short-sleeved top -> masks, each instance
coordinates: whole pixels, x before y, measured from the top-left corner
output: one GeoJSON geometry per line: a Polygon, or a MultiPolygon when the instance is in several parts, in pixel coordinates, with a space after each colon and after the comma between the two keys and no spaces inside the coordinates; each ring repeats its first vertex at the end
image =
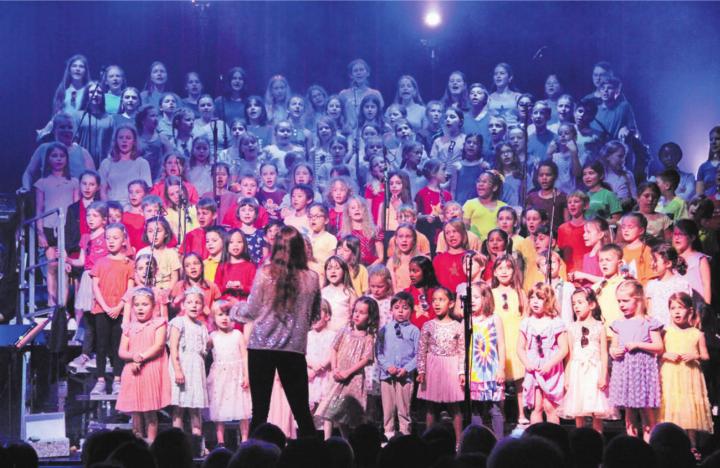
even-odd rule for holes
{"type": "Polygon", "coordinates": [[[442,213],[442,205],[447,202],[453,199],[452,194],[445,190],[439,191],[432,190],[426,186],[419,190],[415,198],[418,214],[440,216],[442,213]]]}
{"type": "MultiPolygon", "coordinates": [[[[158,288],[169,289],[171,277],[173,271],[178,271],[182,268],[176,249],[173,248],[166,247],[162,249],[154,249],[152,252],[157,262],[158,266],[155,283],[158,288]]],[[[137,253],[137,256],[151,253],[150,247],[145,247],[137,253]]]]}
{"type": "Polygon", "coordinates": [[[80,248],[85,251],[85,263],[84,268],[89,271],[93,268],[95,264],[100,258],[105,257],[108,253],[106,239],[104,233],[93,238],[90,234],[85,234],[81,236],[79,244],[80,248]]]}
{"type": "Polygon", "coordinates": [[[623,346],[628,343],[633,342],[642,342],[646,343],[651,342],[650,332],[655,331],[660,331],[664,328],[661,322],[655,318],[651,317],[636,317],[629,319],[619,319],[612,322],[610,327],[613,332],[618,335],[619,345],[623,346]]]}
{"type": "Polygon", "coordinates": [[[133,160],[126,160],[114,161],[109,157],[102,160],[100,165],[99,172],[103,182],[107,185],[107,198],[110,200],[116,200],[127,206],[128,200],[128,191],[127,186],[131,181],[139,179],[145,181],[149,187],[152,183],[150,167],[148,162],[144,159],[140,158],[133,160]]]}
{"type": "Polygon", "coordinates": [[[618,197],[612,192],[603,188],[595,192],[589,192],[588,194],[590,199],[588,208],[585,213],[585,219],[592,219],[600,214],[601,210],[603,215],[607,217],[614,214],[622,212],[622,209],[618,197]]]}
{"type": "MultiPolygon", "coordinates": [[[[46,212],[57,208],[61,208],[65,209],[74,202],[73,198],[73,194],[79,190],[79,184],[76,178],[57,177],[57,176],[50,175],[35,182],[34,187],[44,193],[44,209],[46,212]]],[[[43,219],[43,226],[50,228],[58,227],[58,217],[56,213],[43,219]]]]}
{"type": "MultiPolygon", "coordinates": [[[[549,219],[553,214],[553,197],[545,198],[540,196],[540,193],[537,189],[528,194],[527,199],[527,205],[536,209],[545,211],[549,219]]],[[[557,189],[554,206],[555,207],[553,221],[553,226],[559,226],[564,220],[564,211],[567,205],[567,197],[565,193],[557,189]]]]}
{"type": "MultiPolygon", "coordinates": [[[[106,256],[98,260],[90,272],[90,276],[98,278],[100,291],[106,304],[111,307],[117,306],[120,303],[128,289],[128,283],[134,274],[133,262],[128,259],[116,260],[106,256]]],[[[95,314],[102,313],[103,311],[96,297],[91,313],[95,314]]]]}
{"type": "Polygon", "coordinates": [[[719,160],[709,160],[702,163],[698,169],[697,176],[697,181],[700,181],[704,183],[705,194],[707,194],[710,190],[715,188],[716,184],[716,176],[720,162],[719,160]]]}
{"type": "Polygon", "coordinates": [[[578,226],[574,225],[569,221],[560,225],[558,229],[558,247],[561,251],[563,260],[565,261],[568,271],[574,271],[577,269],[582,269],[583,263],[583,256],[590,252],[591,248],[585,245],[583,238],[584,228],[584,223],[578,226]]]}
{"type": "Polygon", "coordinates": [[[470,220],[471,230],[477,234],[481,240],[485,240],[490,230],[494,229],[497,225],[497,214],[500,208],[507,204],[500,200],[495,200],[495,208],[491,210],[487,208],[480,202],[477,197],[466,202],[463,206],[463,217],[470,220]]]}

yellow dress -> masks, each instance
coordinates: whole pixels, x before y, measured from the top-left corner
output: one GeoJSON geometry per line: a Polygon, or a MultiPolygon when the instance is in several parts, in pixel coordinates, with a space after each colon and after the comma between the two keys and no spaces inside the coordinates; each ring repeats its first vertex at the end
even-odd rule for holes
{"type": "Polygon", "coordinates": [[[517,354],[517,345],[522,317],[519,311],[519,299],[517,293],[513,290],[501,290],[496,288],[492,290],[495,306],[495,311],[500,317],[503,324],[506,355],[505,364],[505,374],[506,380],[516,381],[525,377],[525,369],[517,354]],[[503,298],[503,294],[507,294],[507,299],[503,298]],[[507,308],[503,307],[507,302],[507,308]]]}
{"type": "MultiPolygon", "coordinates": [[[[684,363],[676,363],[663,361],[661,368],[662,400],[660,420],[674,423],[687,430],[713,431],[713,425],[705,381],[698,362],[684,363]]],[[[664,339],[666,352],[682,354],[682,353],[697,352],[699,340],[702,332],[695,328],[680,329],[672,325],[667,328],[664,339]]]]}

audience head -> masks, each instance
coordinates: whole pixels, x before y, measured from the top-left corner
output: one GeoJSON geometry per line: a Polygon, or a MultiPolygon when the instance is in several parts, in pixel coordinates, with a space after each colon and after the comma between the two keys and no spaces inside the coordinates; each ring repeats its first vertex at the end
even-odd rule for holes
{"type": "Polygon", "coordinates": [[[155,458],[158,468],[193,468],[193,454],[191,442],[188,434],[177,428],[173,428],[159,433],[152,445],[150,449],[155,458]]]}
{"type": "Polygon", "coordinates": [[[604,442],[602,435],[593,429],[589,428],[578,428],[569,433],[569,438],[570,448],[576,468],[597,468],[601,463],[603,454],[604,442]]]}
{"type": "Polygon", "coordinates": [[[649,445],[641,439],[625,435],[618,435],[611,440],[607,445],[604,452],[603,463],[603,468],[654,468],[657,466],[654,453],[649,445]]]}
{"type": "Polygon", "coordinates": [[[281,450],[274,444],[260,440],[251,439],[242,443],[228,464],[226,468],[275,468],[281,455],[281,450]]]}
{"type": "Polygon", "coordinates": [[[283,431],[276,425],[266,422],[256,427],[251,434],[251,438],[254,439],[263,441],[276,445],[279,449],[283,449],[286,445],[287,439],[283,431]]]}
{"type": "Polygon", "coordinates": [[[381,449],[377,459],[377,468],[426,468],[431,467],[428,446],[424,441],[415,435],[403,435],[388,442],[386,446],[381,449]]]}
{"type": "Polygon", "coordinates": [[[471,424],[464,429],[460,443],[459,450],[459,454],[477,453],[481,453],[488,456],[497,443],[497,439],[493,432],[488,428],[482,425],[476,424],[471,424]]]}
{"type": "Polygon", "coordinates": [[[84,467],[89,467],[95,463],[105,461],[114,449],[127,442],[132,442],[136,440],[135,436],[129,431],[120,430],[110,431],[102,430],[90,434],[83,445],[81,459],[84,467]]]}
{"type": "Polygon", "coordinates": [[[516,439],[508,437],[499,442],[493,450],[487,460],[487,468],[525,468],[529,467],[538,468],[556,468],[565,466],[562,454],[555,444],[544,438],[536,436],[527,436],[520,439],[516,439]]]}

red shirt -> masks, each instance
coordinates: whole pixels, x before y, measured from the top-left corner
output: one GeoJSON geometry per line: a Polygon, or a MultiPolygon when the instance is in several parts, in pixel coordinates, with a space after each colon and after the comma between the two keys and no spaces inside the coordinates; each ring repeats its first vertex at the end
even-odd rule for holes
{"type": "Polygon", "coordinates": [[[463,270],[463,259],[465,252],[454,254],[447,252],[443,252],[436,255],[433,260],[433,264],[439,283],[454,293],[458,285],[466,281],[466,276],[463,270]]]}
{"type": "Polygon", "coordinates": [[[105,257],[108,253],[105,235],[103,234],[91,239],[91,234],[86,234],[81,237],[79,244],[81,249],[85,251],[85,262],[84,269],[90,271],[99,259],[105,257]]]}
{"type": "Polygon", "coordinates": [[[417,206],[418,214],[427,215],[431,214],[440,215],[442,206],[445,203],[452,200],[452,195],[447,191],[438,191],[432,190],[426,186],[419,190],[415,197],[415,202],[417,206]]]}
{"type": "Polygon", "coordinates": [[[338,211],[332,206],[329,210],[329,226],[331,230],[335,233],[340,232],[342,225],[342,218],[343,214],[342,210],[338,211]]]}
{"type": "Polygon", "coordinates": [[[246,261],[242,261],[239,263],[233,263],[227,262],[219,264],[215,278],[215,283],[219,288],[223,297],[232,296],[244,301],[249,295],[255,276],[257,268],[252,262],[246,261]],[[228,288],[227,283],[231,281],[240,281],[242,288],[228,288]]]}
{"type": "Polygon", "coordinates": [[[385,196],[384,187],[382,183],[379,184],[379,188],[377,192],[374,191],[372,183],[368,183],[365,188],[365,192],[364,194],[365,198],[371,202],[371,213],[373,217],[375,223],[377,224],[380,217],[380,205],[384,202],[385,196]]]}
{"type": "MultiPolygon", "coordinates": [[[[237,198],[230,206],[222,219],[222,224],[230,227],[231,228],[239,228],[243,225],[236,216],[236,214],[238,207],[237,198]]],[[[255,228],[262,229],[266,226],[269,220],[269,214],[265,208],[259,205],[258,215],[253,225],[255,228]]]]}
{"type": "Polygon", "coordinates": [[[200,227],[195,229],[186,234],[182,251],[186,254],[192,252],[197,253],[203,260],[208,258],[209,254],[206,247],[205,238],[205,228],[200,227]]]}
{"type": "Polygon", "coordinates": [[[558,227],[558,247],[561,251],[562,257],[566,264],[567,272],[574,271],[581,268],[583,263],[583,256],[591,251],[591,248],[586,246],[583,239],[584,229],[584,224],[577,226],[572,225],[571,222],[565,222],[558,227]]]}
{"type": "MultiPolygon", "coordinates": [[[[113,307],[118,305],[127,291],[129,280],[134,276],[134,269],[133,262],[126,258],[121,260],[113,259],[106,256],[98,259],[90,272],[90,276],[98,278],[100,291],[105,302],[108,306],[113,307]]],[[[91,313],[95,314],[104,313],[96,297],[91,313]]]]}
{"type": "Polygon", "coordinates": [[[421,329],[424,323],[435,318],[437,316],[431,306],[433,293],[435,288],[423,288],[427,290],[425,291],[412,285],[404,290],[411,294],[414,300],[414,308],[410,318],[411,323],[421,329]],[[424,300],[420,300],[422,295],[424,300]]]}
{"type": "Polygon", "coordinates": [[[145,219],[142,214],[128,212],[124,212],[121,221],[126,228],[130,245],[134,248],[136,252],[146,246],[142,240],[144,231],[145,219]]]}

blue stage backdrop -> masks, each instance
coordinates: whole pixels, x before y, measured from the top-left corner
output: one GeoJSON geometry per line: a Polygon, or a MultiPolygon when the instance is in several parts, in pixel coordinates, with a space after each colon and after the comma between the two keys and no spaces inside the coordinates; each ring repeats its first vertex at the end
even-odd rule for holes
{"type": "Polygon", "coordinates": [[[2,113],[3,169],[0,174],[3,191],[13,191],[33,148],[35,133],[50,117],[51,97],[62,75],[65,60],[76,52],[88,56],[93,78],[98,78],[100,65],[119,64],[125,69],[130,84],[142,88],[152,60],[161,60],[168,65],[172,87],[181,92],[184,73],[198,69],[209,93],[219,88],[218,75],[235,64],[248,70],[247,89],[262,95],[269,77],[279,72],[287,76],[293,90],[303,93],[311,83],[319,83],[332,92],[347,86],[346,64],[355,57],[364,57],[372,67],[371,82],[391,101],[397,78],[406,72],[417,77],[424,100],[440,97],[450,71],[463,70],[471,82],[479,81],[490,86],[493,65],[503,60],[514,66],[516,87],[541,97],[545,76],[557,72],[569,94],[580,97],[591,90],[591,66],[598,60],[609,60],[625,83],[624,92],[634,106],[641,132],[654,153],[663,141],[676,140],[686,152],[683,168],[694,168],[707,157],[707,130],[720,122],[720,101],[717,87],[720,63],[716,56],[720,43],[720,4],[683,2],[664,3],[560,2],[437,2],[444,20],[438,28],[430,31],[422,22],[428,3],[414,2],[199,2],[174,2],[53,2],[3,3],[0,18],[0,45],[4,67],[0,79],[5,109],[2,113]],[[437,45],[437,60],[433,75],[429,51],[420,40],[431,40],[437,45]],[[539,60],[531,60],[540,47],[547,47],[539,60]]]}

